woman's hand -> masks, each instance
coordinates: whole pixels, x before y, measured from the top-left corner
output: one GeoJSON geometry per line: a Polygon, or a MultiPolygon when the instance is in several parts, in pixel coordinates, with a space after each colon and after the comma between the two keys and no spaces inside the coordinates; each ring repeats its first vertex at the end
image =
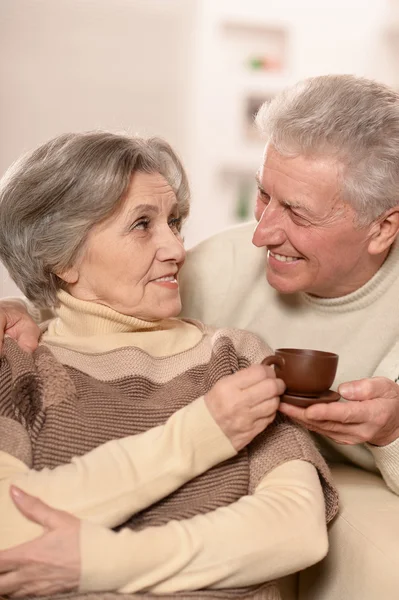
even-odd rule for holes
{"type": "Polygon", "coordinates": [[[29,314],[24,303],[17,300],[0,300],[0,355],[1,352],[5,333],[15,340],[24,351],[28,352],[32,352],[36,349],[40,335],[40,329],[29,314]]]}
{"type": "Polygon", "coordinates": [[[285,391],[285,384],[281,379],[277,379],[273,368],[258,364],[251,366],[219,380],[205,396],[205,402],[211,414],[237,451],[241,450],[248,444],[274,420],[280,401],[279,396],[285,391]]]}
{"type": "Polygon", "coordinates": [[[0,551],[0,595],[8,595],[12,597],[39,596],[51,595],[62,592],[74,590],[79,586],[81,568],[79,539],[80,531],[80,520],[65,512],[51,508],[40,500],[12,486],[11,491],[12,499],[17,507],[25,517],[43,526],[45,530],[42,536],[34,540],[4,551],[0,551]]]}

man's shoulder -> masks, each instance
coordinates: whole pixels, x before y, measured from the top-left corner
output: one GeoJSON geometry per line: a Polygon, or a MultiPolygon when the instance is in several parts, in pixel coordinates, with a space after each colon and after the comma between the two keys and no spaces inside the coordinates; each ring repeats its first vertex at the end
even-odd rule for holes
{"type": "Polygon", "coordinates": [[[242,297],[242,302],[249,291],[253,292],[254,287],[258,281],[265,282],[264,269],[265,256],[263,248],[255,248],[252,243],[252,235],[255,223],[247,223],[226,230],[203,241],[188,252],[185,264],[180,275],[180,288],[184,311],[184,316],[198,318],[208,323],[225,324],[231,321],[229,313],[229,305],[232,298],[236,300],[242,297]]]}
{"type": "Polygon", "coordinates": [[[204,271],[207,273],[218,273],[223,279],[223,275],[228,277],[233,271],[236,275],[240,275],[242,270],[246,275],[249,271],[257,271],[260,263],[264,266],[264,248],[255,247],[252,243],[252,239],[255,223],[250,222],[244,224],[232,227],[214,235],[196,245],[188,251],[186,261],[185,270],[192,270],[197,273],[204,271]]]}
{"type": "Polygon", "coordinates": [[[254,221],[234,226],[217,233],[202,241],[188,251],[188,255],[197,257],[212,252],[218,248],[224,248],[227,250],[233,248],[238,248],[245,253],[248,253],[252,251],[256,253],[259,249],[255,248],[252,243],[253,232],[256,224],[254,221]]]}

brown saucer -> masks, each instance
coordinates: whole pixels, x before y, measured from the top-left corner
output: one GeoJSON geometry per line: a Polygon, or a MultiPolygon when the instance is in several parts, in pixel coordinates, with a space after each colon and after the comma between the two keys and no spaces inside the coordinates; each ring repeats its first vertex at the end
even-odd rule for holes
{"type": "Polygon", "coordinates": [[[281,401],[287,403],[305,408],[313,404],[320,403],[328,403],[336,401],[340,399],[340,394],[332,390],[328,390],[317,397],[311,397],[299,396],[291,394],[285,394],[281,397],[281,401]]]}

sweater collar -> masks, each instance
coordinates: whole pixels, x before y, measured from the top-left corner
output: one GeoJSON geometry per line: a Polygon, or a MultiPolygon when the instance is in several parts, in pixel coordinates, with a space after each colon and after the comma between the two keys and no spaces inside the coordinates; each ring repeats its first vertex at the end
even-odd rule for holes
{"type": "Polygon", "coordinates": [[[107,306],[100,304],[77,299],[62,289],[58,294],[58,299],[59,303],[55,310],[56,318],[52,323],[53,332],[60,336],[75,336],[82,337],[122,333],[169,330],[176,324],[176,319],[169,319],[154,321],[146,321],[130,316],[122,314],[107,306]]]}
{"type": "Polygon", "coordinates": [[[383,295],[397,277],[397,265],[399,258],[399,243],[395,242],[383,264],[374,276],[360,288],[347,295],[335,298],[321,298],[305,293],[300,294],[306,303],[310,304],[321,310],[331,310],[335,312],[354,310],[367,306],[383,295]]]}

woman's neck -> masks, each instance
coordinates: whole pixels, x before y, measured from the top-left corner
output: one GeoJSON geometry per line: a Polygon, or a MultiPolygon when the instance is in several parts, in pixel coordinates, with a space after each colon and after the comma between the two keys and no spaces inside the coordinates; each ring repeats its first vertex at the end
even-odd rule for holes
{"type": "Polygon", "coordinates": [[[106,306],[97,303],[80,300],[61,290],[58,295],[59,303],[55,310],[56,318],[49,322],[42,339],[45,344],[63,346],[88,353],[109,351],[128,346],[137,347],[155,356],[165,356],[186,350],[194,346],[202,338],[202,332],[197,326],[175,318],[171,318],[158,321],[146,321],[130,316],[122,314],[106,306]]]}

